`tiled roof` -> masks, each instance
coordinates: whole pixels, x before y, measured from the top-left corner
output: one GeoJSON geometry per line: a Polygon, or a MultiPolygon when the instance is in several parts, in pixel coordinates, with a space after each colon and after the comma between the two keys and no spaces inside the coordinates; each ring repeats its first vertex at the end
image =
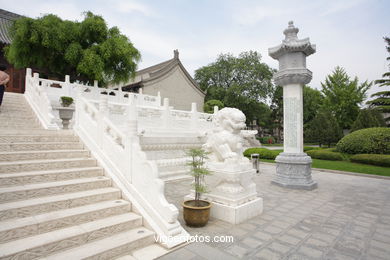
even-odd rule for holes
{"type": "Polygon", "coordinates": [[[1,9],[0,10],[0,42],[2,43],[9,44],[11,43],[11,39],[9,33],[9,29],[12,25],[14,21],[23,16],[1,9]]]}

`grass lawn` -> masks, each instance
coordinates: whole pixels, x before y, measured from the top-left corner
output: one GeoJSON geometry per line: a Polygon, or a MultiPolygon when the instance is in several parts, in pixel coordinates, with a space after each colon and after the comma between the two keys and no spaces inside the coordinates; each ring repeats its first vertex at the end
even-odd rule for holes
{"type": "MultiPolygon", "coordinates": [[[[327,160],[313,159],[312,167],[315,168],[335,170],[360,173],[370,174],[384,176],[390,176],[390,167],[383,167],[363,164],[355,163],[344,161],[331,161],[327,160]]],[[[272,160],[261,159],[261,161],[274,163],[276,161],[272,160]]]]}

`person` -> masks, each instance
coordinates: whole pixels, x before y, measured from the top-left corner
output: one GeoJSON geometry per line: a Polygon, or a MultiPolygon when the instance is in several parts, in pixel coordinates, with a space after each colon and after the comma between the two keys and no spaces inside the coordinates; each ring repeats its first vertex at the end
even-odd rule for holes
{"type": "Polygon", "coordinates": [[[0,64],[0,106],[1,106],[5,90],[7,84],[9,80],[9,75],[4,71],[8,68],[4,65],[0,64]]]}

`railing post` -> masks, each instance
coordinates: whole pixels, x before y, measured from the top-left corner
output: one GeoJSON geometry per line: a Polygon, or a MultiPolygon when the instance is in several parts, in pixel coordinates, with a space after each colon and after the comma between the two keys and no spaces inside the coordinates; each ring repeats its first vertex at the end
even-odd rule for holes
{"type": "Polygon", "coordinates": [[[191,103],[191,129],[196,129],[196,128],[198,124],[199,115],[197,109],[197,103],[191,103]]]}
{"type": "Polygon", "coordinates": [[[72,90],[70,84],[70,77],[69,75],[65,75],[65,82],[63,88],[63,95],[67,96],[72,97],[72,90]]]}
{"type": "Polygon", "coordinates": [[[135,96],[133,95],[129,95],[129,102],[127,112],[127,131],[130,137],[131,136],[137,136],[138,134],[138,127],[137,108],[135,98],[135,96]]]}
{"type": "Polygon", "coordinates": [[[163,101],[163,112],[162,116],[163,122],[163,127],[165,128],[169,128],[170,120],[170,113],[169,100],[168,98],[164,98],[163,101]]]}
{"type": "Polygon", "coordinates": [[[158,107],[161,107],[161,94],[159,90],[157,94],[157,99],[158,107]]]}
{"type": "Polygon", "coordinates": [[[98,145],[101,149],[103,147],[103,143],[104,127],[104,119],[105,117],[108,113],[108,99],[107,95],[102,95],[100,96],[99,105],[99,113],[97,121],[98,125],[98,145]]]}
{"type": "Polygon", "coordinates": [[[96,99],[99,99],[100,95],[99,89],[98,86],[98,81],[96,80],[94,80],[94,83],[93,88],[91,88],[94,93],[92,96],[96,99]]]}
{"type": "Polygon", "coordinates": [[[214,106],[214,114],[216,114],[219,110],[218,106],[214,106]]]}
{"type": "Polygon", "coordinates": [[[138,105],[142,105],[141,106],[145,105],[144,103],[144,99],[143,92],[142,88],[139,88],[138,97],[138,105]]]}

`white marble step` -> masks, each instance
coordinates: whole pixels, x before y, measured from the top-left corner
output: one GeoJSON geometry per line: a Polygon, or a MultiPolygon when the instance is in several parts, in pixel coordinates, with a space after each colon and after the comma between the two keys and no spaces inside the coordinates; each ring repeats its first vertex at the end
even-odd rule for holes
{"type": "Polygon", "coordinates": [[[84,167],[82,168],[58,169],[54,170],[25,172],[4,174],[0,174],[0,187],[6,187],[18,185],[23,185],[35,183],[53,182],[58,181],[80,178],[85,178],[99,176],[103,176],[103,169],[99,167],[84,167]]]}
{"type": "Polygon", "coordinates": [[[28,217],[8,220],[0,222],[0,243],[2,243],[18,239],[29,236],[36,235],[67,227],[115,215],[123,214],[131,210],[131,206],[130,202],[123,200],[116,200],[114,201],[106,201],[88,205],[41,214],[28,217]]]}
{"type": "Polygon", "coordinates": [[[143,227],[139,227],[134,229],[116,234],[109,237],[86,244],[79,247],[73,248],[66,251],[62,252],[49,256],[43,259],[50,260],[59,260],[82,259],[112,259],[130,252],[138,248],[144,247],[149,245],[155,242],[153,232],[143,227]]]}
{"type": "Polygon", "coordinates": [[[0,136],[6,135],[7,136],[17,136],[22,135],[26,136],[33,135],[39,135],[48,136],[46,135],[55,136],[61,136],[74,135],[74,134],[73,130],[67,129],[69,130],[56,130],[36,129],[16,129],[10,130],[0,129],[0,136]]]}
{"type": "Polygon", "coordinates": [[[0,220],[3,220],[17,218],[21,218],[59,210],[72,208],[103,201],[120,199],[121,195],[121,191],[117,188],[110,187],[106,188],[102,188],[70,193],[60,194],[58,195],[26,199],[28,200],[17,201],[0,204],[0,220]]]}
{"type": "MultiPolygon", "coordinates": [[[[41,258],[69,248],[76,247],[83,244],[105,238],[118,233],[138,227],[142,224],[142,219],[140,216],[133,213],[126,213],[97,220],[70,227],[57,230],[37,235],[24,238],[6,243],[0,244],[0,259],[28,259],[41,258]]],[[[96,252],[100,249],[98,247],[93,250],[96,252]]],[[[146,231],[145,227],[141,229],[146,231]]],[[[70,259],[78,259],[76,258],[67,258],[70,259]]]]}
{"type": "Polygon", "coordinates": [[[0,152],[0,162],[11,161],[37,160],[54,159],[78,158],[85,158],[90,156],[90,152],[86,150],[79,149],[75,150],[57,150],[35,151],[27,151],[5,152],[0,152]]]}
{"type": "Polygon", "coordinates": [[[111,179],[106,177],[100,176],[98,177],[78,179],[44,183],[24,185],[25,186],[15,186],[3,188],[0,188],[0,203],[2,203],[33,198],[49,196],[54,195],[81,191],[101,188],[111,186],[111,179]]]}
{"type": "Polygon", "coordinates": [[[186,151],[184,150],[148,150],[144,151],[148,160],[159,160],[170,159],[186,157],[186,151]]]}
{"type": "Polygon", "coordinates": [[[54,134],[58,131],[53,132],[53,134],[46,130],[41,130],[44,132],[41,134],[23,134],[15,135],[11,133],[12,134],[6,134],[0,135],[0,143],[23,143],[30,142],[28,143],[45,142],[77,142],[79,141],[78,137],[71,134],[64,134],[60,135],[58,134],[54,134]]]}
{"type": "Polygon", "coordinates": [[[39,142],[33,143],[25,142],[22,142],[18,143],[0,143],[0,151],[24,151],[51,150],[57,150],[78,149],[82,149],[83,147],[82,143],[76,142],[39,142]]]}
{"type": "Polygon", "coordinates": [[[95,159],[87,158],[71,158],[69,159],[61,159],[39,160],[22,161],[4,162],[0,162],[0,173],[13,173],[33,171],[37,171],[41,170],[41,171],[57,169],[79,168],[84,167],[93,167],[98,165],[95,159]]]}
{"type": "Polygon", "coordinates": [[[159,172],[159,176],[162,180],[166,182],[172,181],[176,181],[190,179],[194,178],[190,175],[190,174],[188,169],[184,169],[186,170],[175,170],[163,172],[159,172]]]}
{"type": "MultiPolygon", "coordinates": [[[[135,258],[133,259],[140,260],[150,260],[157,259],[157,258],[170,252],[170,251],[164,248],[157,244],[152,244],[152,245],[142,248],[136,250],[131,253],[131,256],[135,258]]],[[[122,258],[115,259],[117,260],[121,260],[121,259],[122,258]]],[[[122,259],[125,260],[125,255],[122,259]]]]}

